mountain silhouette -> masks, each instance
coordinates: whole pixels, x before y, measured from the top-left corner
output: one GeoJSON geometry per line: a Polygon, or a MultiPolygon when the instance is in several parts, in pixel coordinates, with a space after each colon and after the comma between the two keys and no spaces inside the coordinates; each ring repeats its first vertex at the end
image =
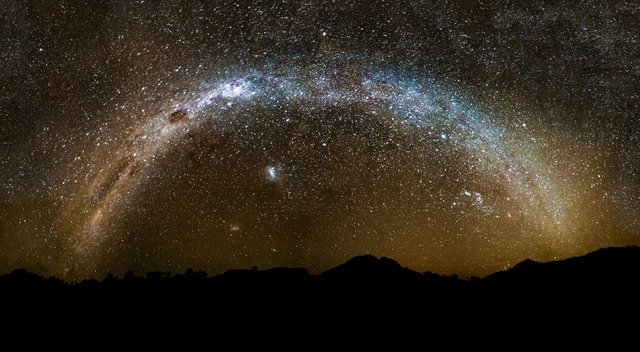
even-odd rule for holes
{"type": "Polygon", "coordinates": [[[494,273],[480,279],[461,280],[456,276],[443,276],[429,272],[420,273],[402,266],[394,260],[386,257],[378,258],[372,255],[355,256],[342,264],[314,276],[303,268],[273,268],[259,271],[257,267],[250,269],[231,269],[220,275],[209,277],[205,272],[189,269],[183,274],[172,275],[167,272],[151,272],[142,277],[130,271],[121,279],[111,274],[101,281],[87,280],[77,283],[68,283],[56,278],[46,278],[23,269],[17,269],[8,274],[0,276],[0,289],[4,292],[28,292],[32,290],[54,290],[86,291],[106,289],[125,290],[133,290],[143,287],[198,287],[202,288],[252,284],[279,286],[303,285],[317,287],[336,285],[350,287],[366,284],[401,285],[421,288],[436,289],[440,286],[455,284],[462,289],[489,287],[525,287],[533,288],[551,285],[567,288],[588,286],[610,285],[633,288],[640,280],[640,248],[633,246],[617,248],[603,248],[583,256],[543,263],[527,259],[507,270],[494,273]]]}
{"type": "Polygon", "coordinates": [[[302,268],[234,269],[210,278],[205,272],[189,269],[185,273],[173,275],[167,272],[152,272],[140,277],[130,271],[121,278],[111,275],[103,279],[69,283],[56,278],[48,278],[20,269],[0,277],[0,295],[7,304],[7,311],[14,310],[20,317],[45,314],[51,317],[69,314],[87,319],[95,315],[116,317],[134,314],[145,319],[164,316],[176,316],[186,319],[195,315],[202,317],[222,317],[238,319],[248,316],[272,317],[285,315],[294,321],[315,317],[347,316],[351,319],[367,320],[382,316],[392,319],[402,319],[406,315],[454,324],[485,324],[484,317],[498,316],[507,321],[528,317],[543,320],[555,314],[565,317],[582,317],[588,321],[597,315],[612,318],[615,313],[633,314],[640,292],[640,247],[602,249],[580,257],[545,263],[526,260],[507,270],[492,274],[484,278],[460,279],[455,276],[444,276],[428,272],[420,273],[404,267],[390,258],[377,258],[371,255],[358,256],[315,276],[302,268]]]}
{"type": "Polygon", "coordinates": [[[512,269],[492,274],[483,279],[484,284],[491,285],[498,285],[504,287],[515,287],[535,289],[551,286],[566,289],[583,289],[587,287],[594,289],[605,288],[634,289],[640,281],[640,247],[628,247],[624,248],[606,248],[598,250],[580,257],[569,258],[565,260],[542,263],[531,260],[526,260],[517,264],[512,269]]]}
{"type": "Polygon", "coordinates": [[[336,280],[349,282],[380,281],[384,281],[391,280],[395,281],[414,280],[420,280],[421,274],[407,268],[402,267],[399,263],[392,259],[385,257],[377,258],[372,255],[364,255],[355,257],[338,266],[319,274],[319,278],[328,281],[332,281],[336,280]]]}

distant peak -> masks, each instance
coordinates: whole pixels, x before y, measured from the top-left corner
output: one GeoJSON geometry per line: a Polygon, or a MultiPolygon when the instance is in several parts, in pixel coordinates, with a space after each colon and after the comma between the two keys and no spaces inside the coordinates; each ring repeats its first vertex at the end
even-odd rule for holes
{"type": "Polygon", "coordinates": [[[393,259],[386,257],[382,257],[379,259],[379,263],[382,265],[392,267],[402,268],[402,267],[398,262],[393,259]]]}
{"type": "Polygon", "coordinates": [[[370,254],[365,254],[367,255],[356,256],[350,259],[343,264],[344,265],[362,264],[365,263],[374,263],[378,262],[378,258],[370,254]]]}
{"type": "Polygon", "coordinates": [[[531,259],[525,259],[514,266],[514,268],[519,267],[525,267],[533,265],[539,264],[539,262],[531,259]]]}
{"type": "Polygon", "coordinates": [[[353,257],[343,264],[328,270],[321,274],[321,276],[368,277],[381,275],[385,277],[391,276],[411,274],[418,274],[411,270],[403,267],[396,261],[390,258],[384,257],[378,258],[372,255],[368,254],[365,255],[353,257]]]}

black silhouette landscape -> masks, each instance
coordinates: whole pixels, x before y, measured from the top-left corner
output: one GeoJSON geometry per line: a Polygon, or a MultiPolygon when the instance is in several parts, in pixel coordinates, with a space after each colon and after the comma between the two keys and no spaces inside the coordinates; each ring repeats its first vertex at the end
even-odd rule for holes
{"type": "Polygon", "coordinates": [[[173,275],[167,272],[151,272],[142,277],[129,272],[121,278],[111,275],[101,281],[89,280],[71,284],[56,278],[45,278],[20,268],[0,278],[0,292],[19,307],[22,301],[32,307],[67,310],[97,309],[107,314],[112,309],[130,309],[155,311],[212,312],[251,311],[257,309],[322,313],[324,309],[340,307],[371,312],[378,311],[394,312],[427,311],[431,314],[457,313],[508,311],[513,308],[519,314],[535,314],[541,307],[545,312],[552,308],[573,309],[577,311],[600,309],[604,311],[633,302],[640,292],[640,247],[634,247],[601,249],[581,257],[545,263],[526,260],[505,271],[498,272],[483,278],[460,279],[455,276],[443,276],[429,272],[421,273],[403,267],[392,259],[367,255],[355,257],[343,264],[314,276],[303,268],[278,268],[259,270],[255,267],[249,270],[234,269],[210,278],[204,271],[188,270],[184,273],[173,275]]]}

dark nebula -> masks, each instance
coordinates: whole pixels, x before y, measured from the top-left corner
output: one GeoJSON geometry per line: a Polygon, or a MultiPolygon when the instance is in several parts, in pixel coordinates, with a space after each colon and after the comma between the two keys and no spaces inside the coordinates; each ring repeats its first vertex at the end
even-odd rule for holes
{"type": "Polygon", "coordinates": [[[169,122],[170,124],[174,124],[187,121],[189,119],[188,112],[184,110],[181,109],[174,112],[169,116],[169,122]]]}

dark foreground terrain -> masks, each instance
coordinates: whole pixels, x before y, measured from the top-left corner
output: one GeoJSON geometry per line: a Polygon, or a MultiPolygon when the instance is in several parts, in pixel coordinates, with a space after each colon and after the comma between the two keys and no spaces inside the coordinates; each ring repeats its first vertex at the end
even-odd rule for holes
{"type": "Polygon", "coordinates": [[[392,259],[367,256],[356,257],[339,266],[317,275],[311,275],[303,268],[278,268],[266,270],[230,270],[221,275],[209,277],[203,272],[189,271],[176,275],[156,271],[140,277],[128,272],[122,279],[110,276],[101,281],[90,280],[72,284],[53,278],[45,278],[21,269],[0,277],[4,321],[21,322],[31,327],[65,326],[59,324],[61,317],[89,329],[97,322],[103,324],[115,321],[129,329],[152,324],[199,324],[204,321],[219,324],[231,329],[255,328],[279,329],[281,323],[289,329],[313,330],[304,323],[327,324],[342,330],[367,326],[415,326],[416,320],[440,331],[460,331],[504,329],[526,333],[521,326],[538,326],[559,334],[569,326],[574,332],[591,327],[616,326],[632,329],[638,326],[638,301],[640,297],[640,247],[602,249],[583,256],[555,262],[541,263],[527,260],[506,271],[496,273],[481,279],[462,280],[430,273],[419,273],[403,267],[392,259]]]}
{"type": "Polygon", "coordinates": [[[462,280],[454,276],[443,276],[429,272],[421,273],[403,267],[395,261],[385,257],[379,258],[369,255],[355,257],[343,264],[315,276],[300,268],[276,268],[265,270],[254,268],[250,270],[232,269],[220,275],[209,277],[205,272],[189,270],[183,274],[172,275],[166,272],[151,272],[142,277],[130,272],[120,278],[110,275],[102,281],[90,280],[70,284],[56,278],[46,278],[20,268],[0,277],[0,292],[17,300],[37,298],[44,302],[54,298],[62,302],[101,298],[101,303],[143,304],[154,301],[184,305],[222,303],[216,299],[243,303],[247,305],[290,300],[304,302],[310,306],[316,300],[348,300],[362,303],[377,299],[382,306],[390,299],[403,298],[397,304],[408,303],[422,305],[434,304],[429,298],[453,301],[459,299],[507,300],[516,299],[557,300],[616,296],[620,299],[639,292],[640,286],[640,247],[601,249],[581,257],[545,263],[526,260],[505,271],[498,272],[481,279],[462,280]]]}

